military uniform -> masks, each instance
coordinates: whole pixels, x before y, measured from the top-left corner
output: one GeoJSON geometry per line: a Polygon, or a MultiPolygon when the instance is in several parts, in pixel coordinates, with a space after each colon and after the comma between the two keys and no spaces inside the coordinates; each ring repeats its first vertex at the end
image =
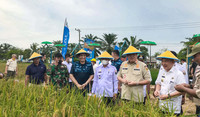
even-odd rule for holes
{"type": "Polygon", "coordinates": [[[121,62],[120,58],[116,60],[114,60],[112,61],[112,65],[116,67],[117,71],[118,72],[122,63],[122,60],[121,62]]]}
{"type": "Polygon", "coordinates": [[[64,87],[67,83],[67,82],[66,78],[69,77],[69,73],[66,65],[63,64],[59,65],[55,66],[57,65],[51,65],[50,69],[50,73],[49,73],[52,84],[55,86],[55,85],[59,87],[64,87]]]}
{"type": "MultiPolygon", "coordinates": [[[[121,66],[117,76],[127,80],[128,81],[138,82],[141,81],[146,80],[150,81],[150,75],[149,70],[145,64],[143,62],[137,61],[134,63],[129,63],[128,61],[124,61],[121,66]]],[[[121,89],[122,87],[121,98],[123,99],[130,100],[134,100],[136,102],[142,102],[144,101],[143,94],[143,85],[134,86],[130,86],[123,84],[122,85],[121,89]]]]}
{"type": "Polygon", "coordinates": [[[200,114],[200,69],[199,64],[196,68],[195,74],[194,74],[196,79],[194,88],[196,91],[196,95],[197,93],[198,98],[193,98],[194,100],[194,102],[196,106],[196,114],[200,114]]]}

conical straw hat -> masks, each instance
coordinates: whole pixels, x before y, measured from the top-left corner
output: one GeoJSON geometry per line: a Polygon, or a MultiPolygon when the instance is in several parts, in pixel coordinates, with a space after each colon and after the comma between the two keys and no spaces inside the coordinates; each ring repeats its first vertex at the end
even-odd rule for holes
{"type": "Polygon", "coordinates": [[[122,54],[124,55],[138,53],[143,53],[141,51],[132,46],[128,46],[130,47],[122,54]]]}
{"type": "Polygon", "coordinates": [[[179,61],[179,60],[174,54],[169,51],[167,51],[158,56],[157,57],[156,59],[161,60],[163,58],[170,59],[174,59],[175,61],[179,61]]]}
{"type": "Polygon", "coordinates": [[[80,54],[86,54],[87,58],[90,54],[89,53],[82,49],[80,50],[76,53],[76,56],[80,54]]]}
{"type": "Polygon", "coordinates": [[[113,59],[113,57],[106,51],[102,53],[98,58],[99,59],[105,58],[108,59],[113,59]]]}
{"type": "Polygon", "coordinates": [[[29,60],[33,60],[35,58],[42,58],[42,55],[38,54],[39,53],[34,52],[29,59],[29,60]]]}

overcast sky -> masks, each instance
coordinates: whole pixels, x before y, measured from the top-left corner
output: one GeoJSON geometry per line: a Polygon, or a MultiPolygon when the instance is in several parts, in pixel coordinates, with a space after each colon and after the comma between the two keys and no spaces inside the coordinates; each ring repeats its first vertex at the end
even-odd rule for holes
{"type": "Polygon", "coordinates": [[[152,53],[159,51],[160,49],[167,48],[170,50],[175,50],[177,53],[183,46],[179,43],[182,41],[186,41],[185,37],[191,37],[195,34],[200,34],[200,0],[152,0],[147,2],[147,0],[0,0],[0,43],[8,43],[17,47],[25,49],[25,48],[29,48],[31,43],[35,42],[40,44],[43,41],[62,40],[64,21],[67,18],[70,31],[70,43],[78,43],[78,33],[74,28],[81,28],[81,37],[87,34],[91,34],[99,36],[101,38],[104,33],[113,33],[117,34],[119,43],[125,37],[135,36],[139,39],[154,41],[159,45],[152,47],[152,53]]]}

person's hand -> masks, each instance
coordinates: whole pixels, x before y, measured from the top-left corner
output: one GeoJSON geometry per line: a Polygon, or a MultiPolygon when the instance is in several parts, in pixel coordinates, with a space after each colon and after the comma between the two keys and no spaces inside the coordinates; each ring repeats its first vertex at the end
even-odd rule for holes
{"type": "Polygon", "coordinates": [[[5,74],[7,74],[7,71],[5,71],[5,74]]]}
{"type": "Polygon", "coordinates": [[[160,91],[156,91],[158,90],[154,91],[154,96],[156,97],[160,96],[160,91]]]}
{"type": "Polygon", "coordinates": [[[17,72],[14,74],[18,75],[18,72],[17,72]]]}
{"type": "Polygon", "coordinates": [[[178,91],[180,92],[184,92],[185,86],[182,84],[178,85],[177,84],[174,88],[178,91]]]}
{"type": "Polygon", "coordinates": [[[83,86],[79,84],[77,84],[78,89],[83,89],[83,86]]]}
{"type": "Polygon", "coordinates": [[[161,100],[164,100],[168,98],[168,95],[161,95],[159,96],[161,100]]]}
{"type": "Polygon", "coordinates": [[[82,89],[84,89],[85,88],[87,84],[85,83],[83,84],[82,85],[82,89]]]}
{"type": "Polygon", "coordinates": [[[117,97],[117,94],[113,94],[113,99],[114,101],[117,97]]]}
{"type": "Polygon", "coordinates": [[[139,84],[136,82],[130,81],[129,83],[128,81],[128,86],[135,86],[139,84]]]}

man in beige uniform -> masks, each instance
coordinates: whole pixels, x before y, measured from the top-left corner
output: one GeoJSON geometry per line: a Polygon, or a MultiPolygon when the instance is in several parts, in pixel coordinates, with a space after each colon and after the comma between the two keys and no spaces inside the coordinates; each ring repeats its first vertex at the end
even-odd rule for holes
{"type": "Polygon", "coordinates": [[[16,58],[17,58],[16,54],[12,54],[12,58],[7,61],[5,69],[5,74],[8,74],[6,75],[6,79],[7,81],[9,77],[15,77],[16,74],[17,76],[17,62],[16,58]]]}
{"type": "MultiPolygon", "coordinates": [[[[194,100],[194,101],[196,105],[196,113],[198,116],[199,117],[200,117],[200,70],[196,70],[194,76],[195,74],[196,80],[194,86],[194,87],[192,85],[184,84],[177,85],[176,84],[175,89],[181,92],[183,92],[187,93],[192,96],[195,97],[194,100]],[[193,87],[193,89],[191,88],[193,87]]],[[[191,54],[188,55],[188,57],[192,57],[192,56],[194,57],[194,61],[199,65],[200,65],[200,44],[196,45],[192,48],[192,50],[191,54]]]]}
{"type": "Polygon", "coordinates": [[[128,100],[128,101],[132,100],[136,102],[137,103],[143,103],[144,100],[143,95],[143,86],[149,84],[150,82],[150,75],[149,70],[146,65],[146,64],[137,60],[137,54],[141,52],[132,46],[128,46],[130,47],[125,51],[123,55],[127,55],[128,59],[128,61],[123,62],[121,66],[117,76],[119,81],[122,82],[122,86],[121,99],[128,100]]]}

